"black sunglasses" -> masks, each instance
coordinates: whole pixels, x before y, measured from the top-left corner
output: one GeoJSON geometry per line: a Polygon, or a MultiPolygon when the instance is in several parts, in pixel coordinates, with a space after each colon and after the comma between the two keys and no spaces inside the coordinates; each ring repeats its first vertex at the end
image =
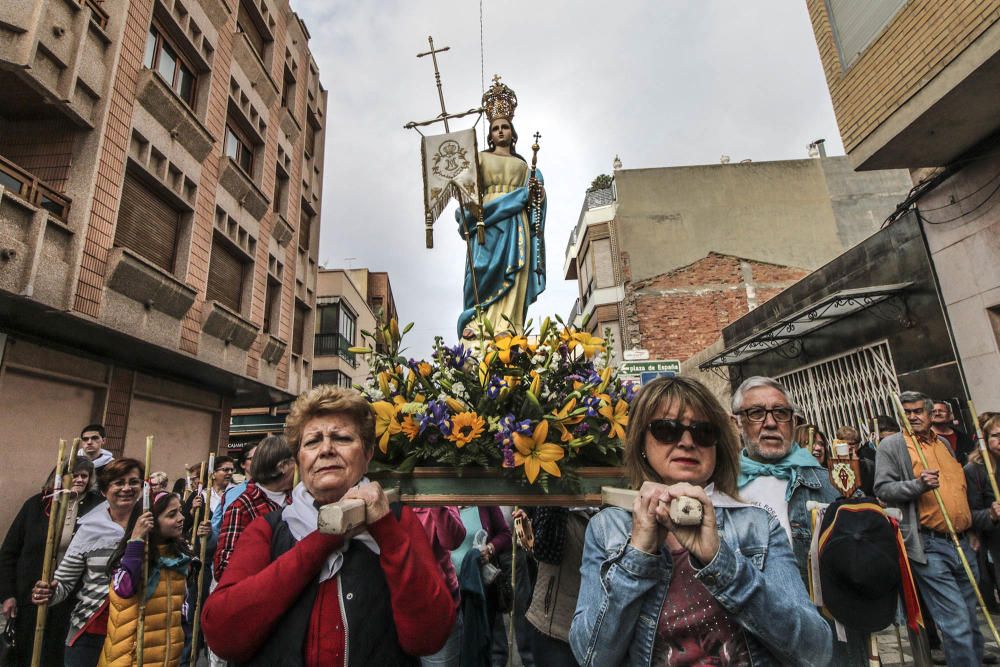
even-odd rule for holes
{"type": "Polygon", "coordinates": [[[694,443],[700,447],[714,447],[718,442],[720,431],[715,425],[710,422],[694,421],[689,424],[685,424],[675,419],[658,419],[651,421],[647,428],[654,438],[663,445],[674,445],[681,439],[685,431],[689,432],[694,443]]]}

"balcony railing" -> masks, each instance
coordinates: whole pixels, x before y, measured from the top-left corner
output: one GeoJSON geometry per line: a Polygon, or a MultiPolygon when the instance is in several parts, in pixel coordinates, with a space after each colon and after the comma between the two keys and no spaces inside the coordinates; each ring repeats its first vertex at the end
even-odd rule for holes
{"type": "Polygon", "coordinates": [[[92,12],[92,18],[102,29],[106,29],[108,24],[109,16],[102,6],[103,0],[80,0],[80,4],[91,8],[92,12]]]}
{"type": "Polygon", "coordinates": [[[67,221],[71,200],[50,187],[16,164],[0,155],[0,184],[9,192],[23,199],[36,206],[47,210],[55,217],[63,221],[67,221]]]}
{"type": "Polygon", "coordinates": [[[348,350],[353,345],[347,338],[338,333],[317,333],[315,336],[314,351],[314,356],[339,356],[353,367],[357,367],[357,362],[356,355],[348,350]]]}

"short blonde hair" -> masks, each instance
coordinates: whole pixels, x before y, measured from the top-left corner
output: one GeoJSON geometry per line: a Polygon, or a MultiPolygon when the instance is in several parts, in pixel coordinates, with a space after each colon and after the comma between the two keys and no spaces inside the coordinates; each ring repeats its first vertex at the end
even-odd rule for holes
{"type": "Polygon", "coordinates": [[[168,475],[164,472],[158,471],[152,473],[149,478],[150,484],[160,484],[165,486],[168,481],[168,475]]]}
{"type": "Polygon", "coordinates": [[[374,413],[368,401],[357,390],[329,385],[319,385],[301,394],[294,402],[285,423],[287,441],[293,455],[296,459],[301,445],[302,430],[307,423],[315,417],[333,414],[343,414],[352,419],[356,426],[367,454],[373,450],[375,443],[374,413]]]}
{"type": "Polygon", "coordinates": [[[660,483],[664,481],[652,468],[644,454],[646,432],[657,411],[662,404],[676,404],[681,415],[688,409],[700,413],[719,430],[719,437],[716,447],[716,464],[709,481],[715,484],[716,489],[733,497],[737,497],[737,480],[739,473],[739,441],[731,420],[725,409],[715,396],[700,382],[691,378],[679,376],[670,378],[660,378],[642,387],[630,407],[630,415],[625,445],[624,460],[631,486],[636,489],[646,480],[660,483]]]}

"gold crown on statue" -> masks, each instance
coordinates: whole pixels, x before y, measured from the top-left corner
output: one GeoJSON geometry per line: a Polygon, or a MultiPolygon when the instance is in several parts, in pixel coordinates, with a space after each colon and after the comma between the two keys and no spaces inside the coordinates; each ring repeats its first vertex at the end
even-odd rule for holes
{"type": "Polygon", "coordinates": [[[482,103],[488,119],[490,123],[497,118],[505,118],[512,121],[517,105],[517,98],[515,93],[506,85],[500,82],[500,76],[496,74],[493,78],[493,85],[483,94],[482,103]]]}

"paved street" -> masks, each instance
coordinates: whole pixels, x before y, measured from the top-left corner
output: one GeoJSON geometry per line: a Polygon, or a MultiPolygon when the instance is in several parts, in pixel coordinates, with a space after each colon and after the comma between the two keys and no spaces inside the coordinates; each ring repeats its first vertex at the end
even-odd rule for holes
{"type": "MultiPolygon", "coordinates": [[[[891,627],[878,635],[879,654],[883,665],[914,664],[905,628],[901,628],[900,634],[902,639],[903,655],[903,662],[900,661],[897,639],[895,630],[891,627]]],[[[986,639],[986,648],[987,652],[1000,653],[996,643],[992,638],[991,631],[982,616],[980,614],[980,629],[986,639]]],[[[1000,628],[1000,616],[992,615],[993,623],[1000,628]]]]}

